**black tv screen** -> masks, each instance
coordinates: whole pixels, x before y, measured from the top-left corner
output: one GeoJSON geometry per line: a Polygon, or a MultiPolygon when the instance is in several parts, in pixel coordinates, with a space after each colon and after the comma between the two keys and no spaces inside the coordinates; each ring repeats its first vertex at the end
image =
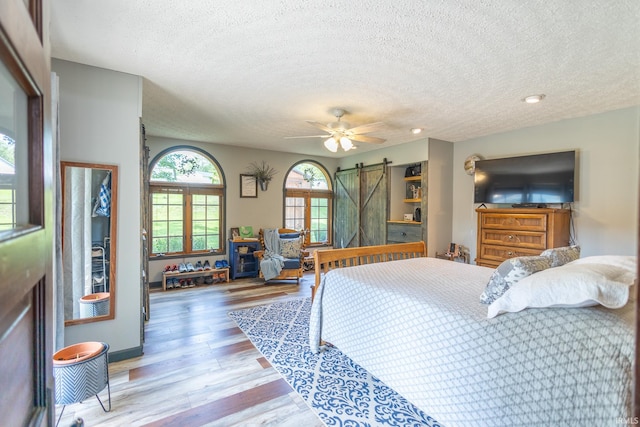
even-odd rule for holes
{"type": "Polygon", "coordinates": [[[519,204],[542,204],[565,203],[574,202],[574,183],[576,152],[572,151],[476,161],[474,180],[475,187],[474,198],[474,203],[519,204]]]}

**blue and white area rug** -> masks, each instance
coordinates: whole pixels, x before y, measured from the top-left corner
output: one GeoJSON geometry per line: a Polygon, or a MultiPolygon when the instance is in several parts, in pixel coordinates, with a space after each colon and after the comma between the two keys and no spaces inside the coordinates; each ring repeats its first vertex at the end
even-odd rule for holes
{"type": "Polygon", "coordinates": [[[260,352],[317,414],[327,426],[367,427],[372,426],[426,426],[437,427],[441,425],[335,348],[316,354],[311,352],[308,341],[311,300],[307,298],[280,302],[269,305],[231,312],[229,314],[260,352]]]}

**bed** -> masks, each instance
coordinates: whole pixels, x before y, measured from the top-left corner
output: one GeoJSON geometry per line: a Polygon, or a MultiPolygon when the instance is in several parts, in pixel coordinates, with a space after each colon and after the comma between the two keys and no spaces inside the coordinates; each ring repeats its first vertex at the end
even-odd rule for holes
{"type": "Polygon", "coordinates": [[[534,308],[487,318],[487,306],[479,303],[479,298],[495,269],[412,255],[404,259],[380,258],[382,262],[351,262],[351,268],[327,268],[328,260],[336,267],[345,267],[350,263],[338,261],[341,253],[353,260],[356,249],[340,249],[315,255],[318,284],[314,294],[310,324],[310,342],[313,351],[332,351],[333,345],[445,426],[590,425],[613,425],[631,414],[634,349],[634,305],[632,301],[615,310],[600,306],[584,308],[534,308]]]}

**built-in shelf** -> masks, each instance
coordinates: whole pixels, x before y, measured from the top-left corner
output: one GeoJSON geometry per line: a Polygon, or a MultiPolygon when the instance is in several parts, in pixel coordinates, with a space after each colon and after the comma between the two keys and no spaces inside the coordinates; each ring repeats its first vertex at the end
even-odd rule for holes
{"type": "Polygon", "coordinates": [[[413,224],[418,225],[422,223],[415,221],[396,220],[388,220],[387,223],[402,224],[413,224]]]}
{"type": "Polygon", "coordinates": [[[415,176],[405,177],[404,180],[407,181],[420,181],[421,179],[421,175],[417,175],[415,176]]]}
{"type": "Polygon", "coordinates": [[[422,200],[419,198],[415,199],[404,199],[403,201],[406,203],[420,203],[422,200]]]}

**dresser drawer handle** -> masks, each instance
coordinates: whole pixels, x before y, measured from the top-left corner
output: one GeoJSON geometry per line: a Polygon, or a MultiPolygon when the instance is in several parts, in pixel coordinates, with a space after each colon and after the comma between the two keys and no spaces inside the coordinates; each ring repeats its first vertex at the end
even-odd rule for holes
{"type": "Polygon", "coordinates": [[[508,256],[512,256],[515,254],[513,252],[509,251],[507,253],[508,256]]]}
{"type": "Polygon", "coordinates": [[[509,235],[508,238],[510,240],[511,240],[515,237],[513,235],[509,235]]]}
{"type": "Polygon", "coordinates": [[[403,237],[407,235],[406,232],[402,232],[402,235],[403,237]]]}

